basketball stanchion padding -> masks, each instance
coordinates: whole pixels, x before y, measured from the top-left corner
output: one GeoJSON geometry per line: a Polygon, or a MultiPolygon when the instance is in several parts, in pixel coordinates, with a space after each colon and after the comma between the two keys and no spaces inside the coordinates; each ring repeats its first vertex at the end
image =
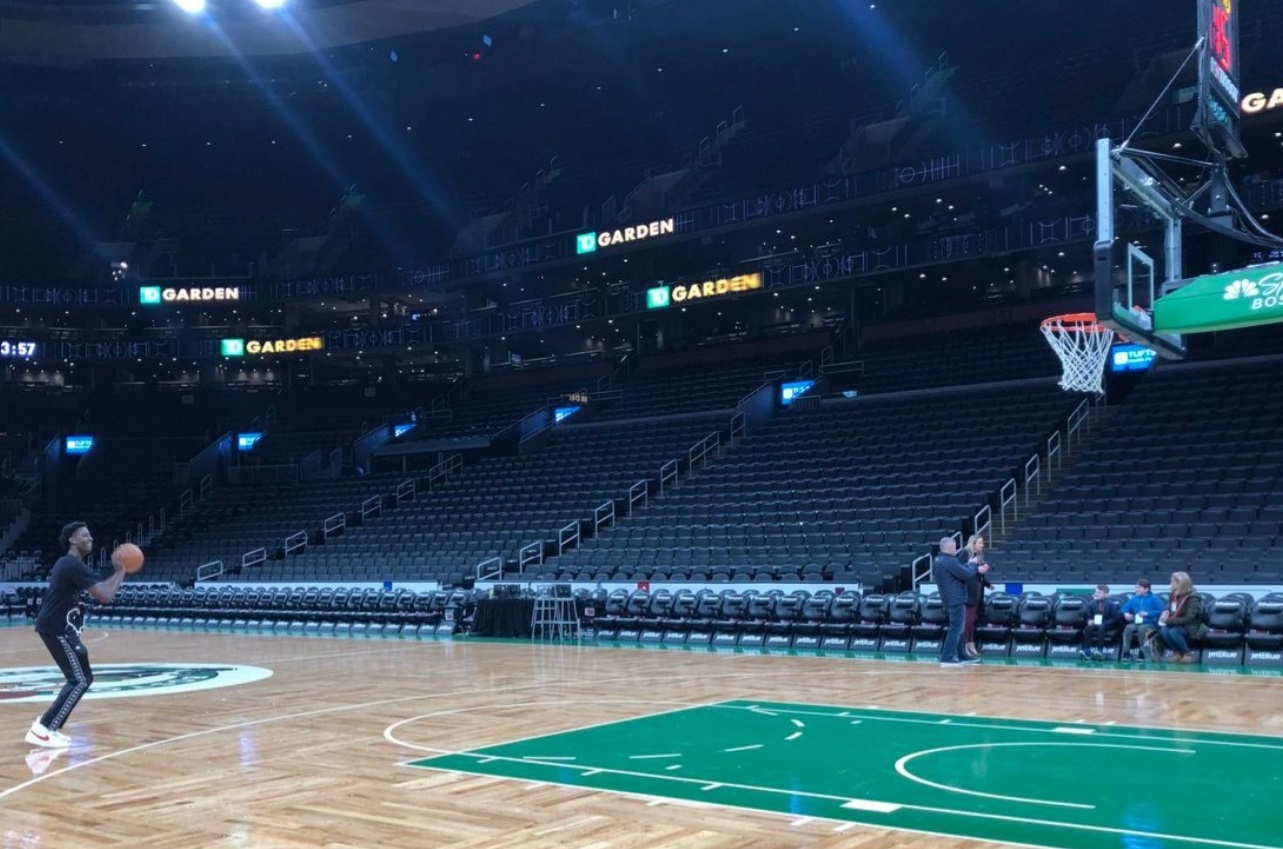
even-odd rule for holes
{"type": "Polygon", "coordinates": [[[1114,336],[1114,331],[1098,322],[1095,315],[1090,313],[1075,313],[1049,317],[1043,320],[1040,327],[1042,333],[1062,362],[1063,372],[1059,385],[1066,391],[1090,392],[1099,395],[1103,394],[1103,378],[1104,368],[1114,336]]]}

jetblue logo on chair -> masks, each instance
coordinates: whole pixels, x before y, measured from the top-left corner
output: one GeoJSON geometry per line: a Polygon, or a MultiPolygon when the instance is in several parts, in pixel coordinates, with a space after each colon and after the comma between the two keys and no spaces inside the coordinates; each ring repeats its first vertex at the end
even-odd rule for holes
{"type": "MultiPolygon", "coordinates": [[[[135,664],[94,664],[94,683],[84,699],[103,699],[167,695],[246,684],[272,677],[272,671],[261,667],[232,665],[139,663],[135,664]]],[[[45,703],[54,698],[65,682],[63,675],[56,667],[24,667],[0,669],[0,704],[19,703],[45,703]]]]}

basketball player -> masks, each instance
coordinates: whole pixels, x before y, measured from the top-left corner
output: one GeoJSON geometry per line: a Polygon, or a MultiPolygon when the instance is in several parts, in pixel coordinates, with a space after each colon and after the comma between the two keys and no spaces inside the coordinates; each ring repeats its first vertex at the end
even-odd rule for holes
{"type": "Polygon", "coordinates": [[[67,554],[59,558],[51,571],[49,585],[36,620],[36,630],[67,681],[46,713],[34,722],[25,737],[26,743],[47,748],[62,749],[71,746],[71,740],[61,730],[75,706],[92,684],[93,678],[87,651],[80,638],[83,616],[79,601],[81,591],[86,591],[102,604],[112,602],[125,576],[122,565],[113,558],[114,573],[100,582],[84,561],[93,548],[93,539],[85,523],[76,521],[63,526],[59,536],[60,545],[67,547],[67,554]]]}

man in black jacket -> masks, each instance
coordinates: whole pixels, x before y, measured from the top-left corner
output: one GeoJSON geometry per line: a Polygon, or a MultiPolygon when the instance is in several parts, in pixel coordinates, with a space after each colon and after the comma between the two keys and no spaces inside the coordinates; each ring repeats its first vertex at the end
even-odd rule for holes
{"type": "Polygon", "coordinates": [[[945,537],[940,540],[939,553],[933,561],[933,576],[948,618],[948,627],[941,651],[941,667],[958,669],[961,665],[979,662],[979,658],[968,658],[963,651],[962,641],[969,581],[977,575],[986,573],[989,569],[988,564],[974,565],[961,563],[956,556],[957,542],[951,537],[945,537]]]}
{"type": "Polygon", "coordinates": [[[1086,618],[1080,655],[1084,660],[1105,660],[1104,651],[1112,633],[1116,629],[1121,617],[1119,605],[1114,599],[1110,598],[1108,586],[1101,584],[1096,587],[1092,600],[1088,604],[1085,612],[1086,618]]]}

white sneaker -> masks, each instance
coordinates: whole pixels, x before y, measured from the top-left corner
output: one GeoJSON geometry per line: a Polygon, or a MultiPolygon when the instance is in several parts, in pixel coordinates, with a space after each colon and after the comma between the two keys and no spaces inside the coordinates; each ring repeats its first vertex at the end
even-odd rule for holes
{"type": "Polygon", "coordinates": [[[70,738],[58,731],[50,731],[37,719],[26,734],[25,741],[29,744],[45,748],[58,749],[70,748],[71,743],[70,738]]]}

